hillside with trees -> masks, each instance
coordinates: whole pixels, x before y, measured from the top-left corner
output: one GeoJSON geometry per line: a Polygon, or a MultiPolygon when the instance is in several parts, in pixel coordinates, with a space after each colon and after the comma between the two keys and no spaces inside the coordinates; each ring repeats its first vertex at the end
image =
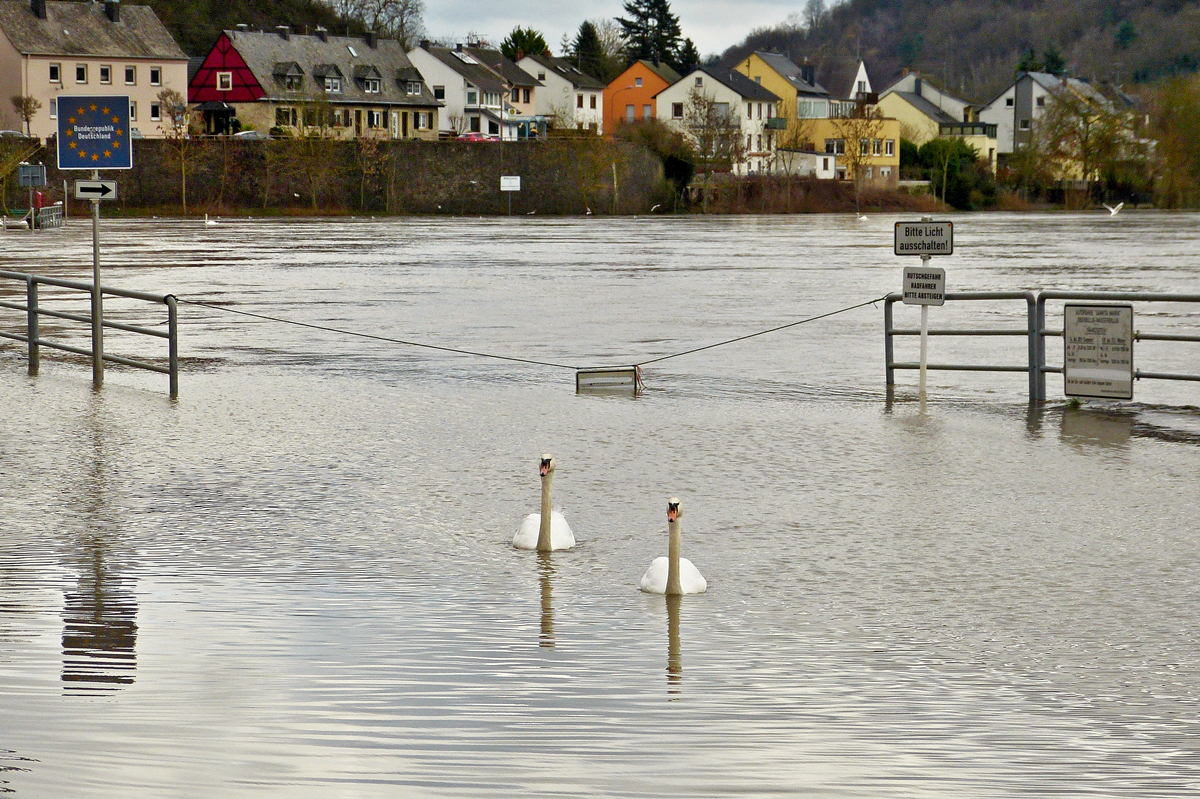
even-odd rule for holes
{"type": "Polygon", "coordinates": [[[843,92],[852,79],[859,57],[866,60],[876,89],[882,89],[905,68],[922,72],[968,100],[988,101],[1011,81],[1019,63],[1031,67],[1060,65],[1065,72],[1100,83],[1129,86],[1196,72],[1200,64],[1200,3],[1195,0],[1023,0],[853,0],[829,9],[823,0],[808,0],[804,10],[775,26],[753,30],[742,43],[728,49],[720,60],[730,66],[754,50],[777,50],[798,63],[806,59],[817,67],[818,79],[832,91],[843,92]]]}

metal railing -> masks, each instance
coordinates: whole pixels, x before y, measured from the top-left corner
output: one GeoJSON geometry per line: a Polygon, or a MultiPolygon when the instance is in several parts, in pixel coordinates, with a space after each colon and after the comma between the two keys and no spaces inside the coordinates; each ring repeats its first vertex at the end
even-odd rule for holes
{"type": "MultiPolygon", "coordinates": [[[[1046,401],[1046,373],[1063,373],[1063,366],[1046,366],[1046,337],[1063,337],[1062,329],[1048,330],[1046,323],[1046,303],[1050,300],[1077,300],[1106,302],[1191,303],[1200,304],[1200,294],[1183,294],[1136,292],[1086,292],[1047,290],[1043,291],[946,292],[946,302],[1023,300],[1026,304],[1027,324],[1025,328],[948,328],[927,330],[927,336],[967,337],[1026,337],[1028,354],[1026,364],[926,364],[929,371],[1022,372],[1028,376],[1030,401],[1046,401]]],[[[902,293],[891,293],[885,299],[884,316],[886,383],[890,387],[895,385],[895,370],[918,370],[920,363],[895,361],[893,337],[898,336],[920,336],[920,329],[894,328],[893,305],[903,299],[902,293]]],[[[1134,341],[1192,342],[1200,343],[1200,335],[1169,333],[1149,333],[1134,331],[1134,341]]],[[[1200,382],[1200,375],[1139,370],[1134,371],[1134,378],[1200,382]]]]}
{"type": "MultiPolygon", "coordinates": [[[[92,350],[43,339],[40,330],[40,317],[48,317],[89,324],[93,321],[90,312],[86,314],[52,310],[40,306],[38,287],[44,285],[81,291],[91,296],[93,286],[89,283],[0,270],[0,279],[21,282],[26,285],[26,303],[0,300],[0,307],[26,312],[26,331],[24,335],[0,330],[0,338],[22,342],[28,345],[28,374],[36,377],[40,367],[40,347],[45,347],[92,358],[92,350]]],[[[101,294],[165,304],[167,308],[167,331],[103,319],[103,327],[168,340],[168,362],[165,366],[103,352],[103,361],[169,375],[170,397],[177,398],[179,389],[177,301],[175,297],[101,286],[101,294]]]]}
{"type": "Polygon", "coordinates": [[[55,204],[38,210],[37,217],[37,227],[41,229],[59,228],[63,226],[64,219],[63,214],[63,208],[61,204],[55,204]]]}

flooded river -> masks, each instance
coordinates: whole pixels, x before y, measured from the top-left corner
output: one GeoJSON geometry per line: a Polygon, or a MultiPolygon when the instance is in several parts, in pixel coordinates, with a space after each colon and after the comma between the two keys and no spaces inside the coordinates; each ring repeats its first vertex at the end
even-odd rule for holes
{"type": "MultiPolygon", "coordinates": [[[[1025,375],[932,372],[924,411],[907,371],[890,397],[884,386],[882,302],[724,347],[648,364],[641,396],[576,396],[571,366],[637,363],[851,306],[899,289],[902,261],[891,253],[893,217],[702,218],[496,219],[121,221],[104,223],[105,283],[316,325],[560,365],[546,366],[419,349],[181,303],[181,398],[168,400],[166,376],[110,368],[103,392],[92,393],[88,364],[44,352],[40,377],[29,378],[19,345],[0,345],[0,790],[21,797],[478,797],[482,796],[1171,797],[1200,793],[1200,415],[1196,384],[1139,381],[1134,403],[1064,402],[1061,377],[1049,377],[1050,403],[1030,408],[1025,375]],[[667,497],[683,500],[683,551],[708,579],[708,592],[671,602],[636,590],[643,570],[667,549],[667,497]],[[539,509],[538,457],[556,455],[555,501],[575,529],[576,548],[541,556],[509,545],[522,517],[539,509]]],[[[941,260],[950,290],[1049,289],[1200,292],[1200,215],[1124,214],[955,216],[955,255],[941,260]]],[[[90,279],[90,225],[74,221],[62,232],[0,235],[0,269],[90,279]]],[[[931,360],[1024,363],[1025,341],[931,339],[931,360]]],[[[931,309],[934,325],[1025,326],[1024,302],[931,309]]],[[[1200,344],[1144,345],[1139,368],[1196,373],[1200,344]]],[[[1200,306],[1138,307],[1137,328],[1196,333],[1200,306]]],[[[109,352],[162,358],[166,346],[114,333],[109,352]]],[[[166,313],[111,301],[111,315],[161,324],[166,313]]],[[[54,325],[54,333],[86,347],[85,330],[54,325]]],[[[0,310],[4,330],[23,330],[19,313],[0,310]]],[[[896,343],[899,359],[916,359],[913,338],[896,343]]],[[[897,306],[897,324],[915,325],[914,309],[897,306]]]]}

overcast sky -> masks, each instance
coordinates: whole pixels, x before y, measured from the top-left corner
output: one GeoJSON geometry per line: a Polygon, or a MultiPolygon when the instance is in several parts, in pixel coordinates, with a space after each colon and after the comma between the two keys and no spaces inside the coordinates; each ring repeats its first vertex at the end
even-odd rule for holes
{"type": "MultiPolygon", "coordinates": [[[[497,39],[495,45],[516,26],[531,27],[542,32],[548,44],[557,56],[562,33],[569,33],[573,37],[580,23],[586,19],[622,16],[624,0],[587,0],[579,3],[549,2],[545,0],[510,0],[500,3],[490,0],[425,0],[424,20],[429,33],[436,38],[463,38],[470,32],[497,39]]],[[[680,19],[683,36],[692,38],[702,55],[718,53],[739,42],[754,28],[775,25],[803,8],[803,0],[672,0],[671,8],[680,19]]]]}

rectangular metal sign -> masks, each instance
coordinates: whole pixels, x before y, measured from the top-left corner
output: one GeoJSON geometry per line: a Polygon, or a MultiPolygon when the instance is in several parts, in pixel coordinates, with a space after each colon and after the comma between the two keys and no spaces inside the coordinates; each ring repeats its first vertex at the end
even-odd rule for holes
{"type": "Polygon", "coordinates": [[[945,302],[945,269],[930,267],[924,264],[920,266],[905,267],[903,271],[903,303],[913,305],[927,305],[942,306],[945,302]]]}
{"type": "Polygon", "coordinates": [[[19,164],[18,169],[19,187],[39,188],[46,186],[46,167],[41,164],[19,164]]]}
{"type": "Polygon", "coordinates": [[[117,181],[87,180],[76,180],[75,185],[75,199],[92,200],[114,200],[117,196],[117,181]]]}
{"type": "Polygon", "coordinates": [[[57,148],[59,170],[132,169],[132,149],[130,131],[130,103],[128,95],[108,96],[61,96],[57,97],[58,123],[57,148]]]}
{"type": "Polygon", "coordinates": [[[898,256],[937,256],[953,254],[953,223],[948,221],[919,221],[917,222],[896,222],[894,236],[894,253],[898,256]]]}
{"type": "Polygon", "coordinates": [[[628,392],[637,393],[641,385],[639,370],[636,366],[624,367],[580,369],[576,371],[576,393],[603,392],[628,392]]]}
{"type": "Polygon", "coordinates": [[[1066,396],[1129,400],[1133,398],[1134,365],[1133,360],[1133,310],[1131,305],[1089,305],[1067,304],[1064,308],[1064,392],[1066,396]]]}
{"type": "Polygon", "coordinates": [[[500,190],[503,192],[519,192],[521,189],[521,176],[501,176],[500,190]]]}

